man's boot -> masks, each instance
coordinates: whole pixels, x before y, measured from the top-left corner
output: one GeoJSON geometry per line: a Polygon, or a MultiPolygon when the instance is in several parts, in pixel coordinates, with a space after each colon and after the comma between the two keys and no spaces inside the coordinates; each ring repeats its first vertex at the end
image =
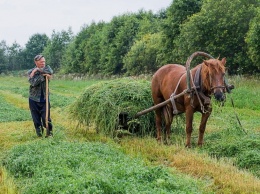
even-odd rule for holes
{"type": "Polygon", "coordinates": [[[38,137],[42,137],[42,134],[43,130],[39,127],[36,128],[36,133],[38,137]]]}

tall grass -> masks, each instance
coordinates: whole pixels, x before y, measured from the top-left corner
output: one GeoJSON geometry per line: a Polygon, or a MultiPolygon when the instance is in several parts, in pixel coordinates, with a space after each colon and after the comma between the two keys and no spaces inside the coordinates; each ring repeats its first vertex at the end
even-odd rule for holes
{"type": "MultiPolygon", "coordinates": [[[[235,86],[235,88],[232,92],[232,96],[233,96],[235,103],[235,105],[237,108],[254,110],[260,110],[260,86],[259,82],[260,83],[259,79],[253,78],[248,78],[240,76],[236,76],[232,77],[232,82],[235,86]]],[[[230,102],[228,102],[228,106],[231,106],[230,102]]]]}

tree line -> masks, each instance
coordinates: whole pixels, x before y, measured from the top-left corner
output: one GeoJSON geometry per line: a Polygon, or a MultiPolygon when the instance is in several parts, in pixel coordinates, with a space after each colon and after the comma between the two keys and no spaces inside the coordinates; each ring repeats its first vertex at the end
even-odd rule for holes
{"type": "MultiPolygon", "coordinates": [[[[31,68],[34,66],[33,57],[37,54],[42,53],[45,57],[47,62],[56,72],[63,73],[76,73],[92,75],[136,75],[152,73],[164,64],[171,63],[185,64],[188,57],[195,51],[203,51],[210,54],[215,57],[227,57],[227,69],[230,74],[255,74],[260,73],[260,0],[234,0],[230,1],[222,0],[173,0],[170,6],[156,13],[148,11],[141,10],[136,13],[126,13],[118,16],[114,16],[110,22],[92,22],[91,24],[83,26],[78,34],[74,35],[71,29],[65,30],[58,32],[54,30],[50,38],[45,34],[35,34],[30,37],[24,48],[15,42],[9,47],[4,40],[0,42],[0,73],[17,70],[23,70],[31,68]]],[[[201,58],[196,60],[201,62],[201,58]]]]}

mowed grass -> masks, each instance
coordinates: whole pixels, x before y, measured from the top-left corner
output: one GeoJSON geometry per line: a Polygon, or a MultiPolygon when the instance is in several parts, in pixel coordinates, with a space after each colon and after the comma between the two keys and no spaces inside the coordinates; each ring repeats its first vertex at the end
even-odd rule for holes
{"type": "MultiPolygon", "coordinates": [[[[29,112],[27,100],[28,86],[27,77],[0,77],[1,102],[6,106],[17,111],[25,111],[21,121],[14,116],[8,120],[0,122],[0,157],[2,165],[0,172],[0,190],[4,193],[41,193],[37,188],[46,189],[43,193],[73,193],[74,189],[78,193],[133,193],[129,188],[137,188],[134,193],[148,193],[144,191],[155,193],[260,193],[260,182],[257,170],[243,167],[245,163],[251,165],[250,154],[257,157],[257,152],[250,152],[247,148],[252,149],[258,142],[260,129],[259,118],[259,109],[248,103],[243,103],[246,94],[247,102],[259,103],[260,99],[254,98],[260,93],[259,82],[255,79],[247,79],[240,77],[235,77],[233,81],[236,87],[232,94],[236,108],[232,108],[228,98],[225,108],[214,105],[213,114],[209,121],[205,136],[205,146],[201,149],[195,147],[198,126],[199,114],[195,118],[193,139],[195,148],[189,149],[184,148],[184,129],[183,118],[178,118],[178,123],[174,122],[172,138],[173,145],[160,145],[151,137],[142,138],[133,136],[114,140],[101,134],[97,134],[94,130],[87,129],[83,126],[77,127],[77,121],[70,119],[67,111],[70,104],[76,101],[87,87],[100,81],[93,80],[76,81],[68,80],[52,80],[50,84],[52,107],[51,112],[55,129],[55,139],[36,139],[32,123],[28,116],[29,112]],[[243,134],[233,112],[237,113],[247,134],[243,134]],[[246,161],[240,160],[240,150],[249,152],[246,161]],[[219,147],[232,155],[221,155],[222,151],[219,147]],[[231,152],[233,147],[237,147],[236,152],[231,152]],[[141,181],[146,187],[134,181],[141,181]],[[40,161],[39,165],[35,165],[34,161],[40,161]],[[256,142],[252,142],[252,138],[257,138],[256,142]],[[25,168],[25,174],[19,172],[25,168]],[[253,147],[248,146],[250,141],[253,147]],[[26,174],[27,170],[31,173],[26,174]]],[[[259,167],[259,161],[256,157],[254,166],[259,167]]],[[[5,112],[0,111],[0,117],[5,118],[5,112]]]]}
{"type": "Polygon", "coordinates": [[[199,182],[191,179],[185,178],[177,174],[173,174],[163,166],[149,166],[144,163],[142,159],[132,158],[123,153],[116,145],[88,142],[81,143],[62,141],[57,141],[57,139],[53,139],[48,141],[39,141],[32,143],[17,146],[11,150],[9,155],[3,162],[5,166],[16,179],[21,192],[26,194],[45,193],[171,193],[174,191],[181,193],[201,193],[199,182]]]}

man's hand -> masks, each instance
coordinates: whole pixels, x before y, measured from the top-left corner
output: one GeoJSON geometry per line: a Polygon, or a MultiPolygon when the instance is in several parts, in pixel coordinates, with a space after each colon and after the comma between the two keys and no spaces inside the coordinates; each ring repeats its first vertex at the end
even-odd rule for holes
{"type": "Polygon", "coordinates": [[[49,80],[53,77],[49,74],[41,74],[44,76],[49,80]]]}
{"type": "Polygon", "coordinates": [[[30,75],[31,79],[32,78],[38,70],[39,71],[41,70],[39,68],[35,68],[35,70],[34,68],[30,75]]]}

